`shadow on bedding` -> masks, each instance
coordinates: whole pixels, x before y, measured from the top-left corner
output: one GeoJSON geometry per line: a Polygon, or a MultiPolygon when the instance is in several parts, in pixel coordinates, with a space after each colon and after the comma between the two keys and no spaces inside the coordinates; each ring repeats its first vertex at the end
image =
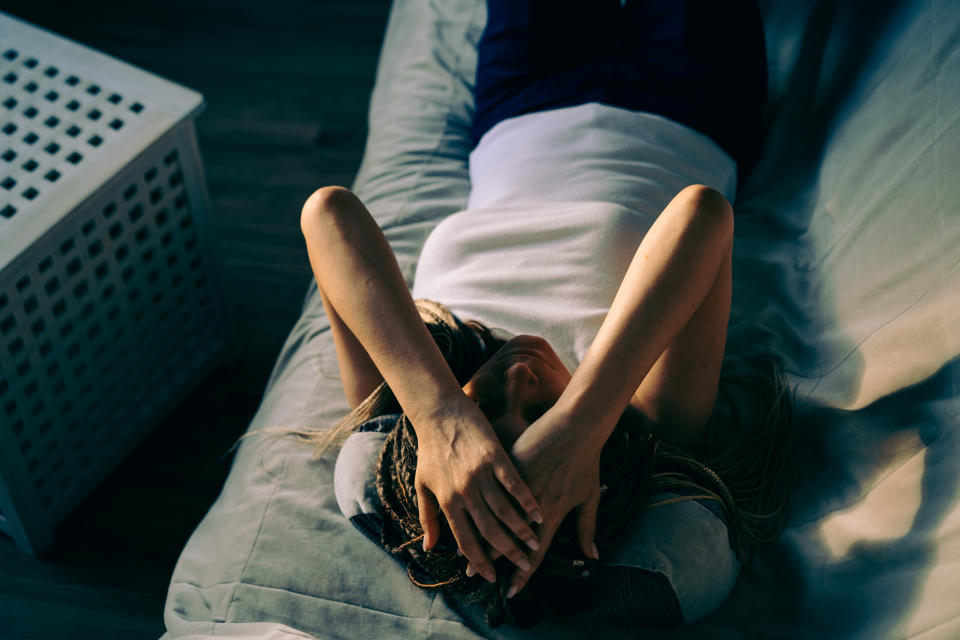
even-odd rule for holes
{"type": "MultiPolygon", "coordinates": [[[[832,274],[823,272],[825,256],[831,248],[815,237],[816,216],[827,216],[821,205],[831,194],[822,193],[821,173],[834,130],[850,108],[850,102],[860,97],[854,90],[882,52],[890,25],[909,2],[898,0],[872,3],[869,11],[839,10],[837,0],[820,0],[809,12],[793,68],[780,96],[773,96],[768,107],[769,132],[763,157],[756,171],[751,175],[736,205],[737,227],[734,262],[735,276],[730,342],[731,348],[745,354],[777,352],[784,360],[785,369],[798,381],[800,396],[847,407],[858,396],[865,365],[854,340],[844,335],[833,303],[842,292],[833,291],[832,274]],[[834,64],[825,57],[831,39],[840,30],[846,39],[842,62],[834,64]],[[768,298],[757,300],[755,292],[760,292],[768,298]]],[[[791,54],[771,52],[771,59],[791,54]]],[[[786,9],[792,15],[804,9],[786,9]]]]}
{"type": "MultiPolygon", "coordinates": [[[[937,590],[951,586],[937,562],[956,562],[942,557],[938,542],[957,533],[944,524],[956,512],[960,492],[960,437],[958,433],[960,358],[944,352],[935,374],[916,384],[893,391],[855,411],[842,410],[859,400],[866,366],[858,338],[836,310],[835,274],[826,272],[824,256],[834,249],[811,232],[816,216],[838,215],[819,206],[835,195],[824,191],[822,169],[836,130],[864,98],[863,83],[877,70],[876,59],[883,59],[906,13],[917,11],[915,2],[891,1],[872,3],[868,11],[824,0],[809,9],[790,77],[769,107],[769,136],[765,155],[737,201],[734,305],[728,342],[730,350],[747,355],[780,353],[787,371],[798,384],[799,428],[797,455],[800,472],[790,526],[779,547],[762,551],[724,608],[706,624],[743,628],[744,615],[755,621],[747,626],[772,635],[835,637],[892,637],[925,631],[951,610],[938,605],[945,596],[937,590]],[[843,56],[824,55],[837,34],[843,34],[843,56]]],[[[804,12],[798,7],[770,7],[770,11],[804,12]]]]}
{"type": "Polygon", "coordinates": [[[803,417],[805,432],[798,454],[804,473],[795,498],[793,527],[805,537],[806,548],[796,549],[807,561],[802,579],[820,592],[815,600],[803,605],[818,621],[817,627],[834,637],[895,637],[923,631],[938,614],[936,603],[944,595],[931,592],[944,576],[934,576],[941,561],[940,544],[955,533],[944,527],[946,519],[956,512],[960,493],[960,440],[956,423],[960,405],[955,382],[960,376],[960,358],[955,358],[926,381],[887,396],[859,411],[845,412],[824,408],[810,408],[803,417]]]}

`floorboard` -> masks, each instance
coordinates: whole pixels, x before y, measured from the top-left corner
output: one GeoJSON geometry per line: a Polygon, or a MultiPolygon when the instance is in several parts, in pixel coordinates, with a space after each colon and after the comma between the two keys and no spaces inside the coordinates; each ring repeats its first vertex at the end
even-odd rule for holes
{"type": "Polygon", "coordinates": [[[201,92],[207,105],[196,126],[212,204],[212,221],[221,244],[225,292],[237,324],[239,357],[216,368],[58,528],[52,548],[39,561],[26,556],[0,534],[0,638],[6,640],[157,638],[163,633],[162,609],[171,572],[182,547],[219,492],[230,465],[229,448],[253,418],[273,362],[300,309],[311,272],[299,228],[300,204],[313,189],[324,184],[349,184],[358,168],[366,133],[366,111],[389,5],[389,0],[257,1],[178,0],[102,1],[7,0],[2,10],[201,92]]]}

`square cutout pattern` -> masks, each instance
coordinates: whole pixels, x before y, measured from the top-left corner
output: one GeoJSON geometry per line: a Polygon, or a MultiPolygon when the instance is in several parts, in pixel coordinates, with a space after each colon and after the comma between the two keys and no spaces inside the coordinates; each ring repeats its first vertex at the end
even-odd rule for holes
{"type": "Polygon", "coordinates": [[[90,492],[209,367],[227,344],[226,316],[216,282],[215,255],[207,217],[205,189],[193,124],[202,96],[0,13],[0,239],[4,266],[0,271],[0,437],[6,462],[0,472],[0,528],[28,552],[40,552],[50,540],[53,527],[90,492]]]}
{"type": "Polygon", "coordinates": [[[86,207],[71,214],[53,238],[50,233],[30,248],[28,259],[16,260],[0,277],[0,423],[9,425],[44,512],[55,523],[80,500],[100,477],[92,478],[116,462],[135,444],[152,418],[224,345],[223,319],[198,234],[198,222],[186,188],[180,150],[168,147],[127,167],[117,190],[97,195],[86,207]]]}
{"type": "Polygon", "coordinates": [[[0,40],[0,184],[12,184],[0,190],[0,231],[4,222],[42,202],[43,194],[53,188],[56,181],[44,177],[50,175],[68,177],[100,154],[109,152],[111,144],[135,126],[137,120],[149,107],[144,101],[113,87],[105,87],[78,74],[70,73],[36,55],[3,45],[0,40]]]}

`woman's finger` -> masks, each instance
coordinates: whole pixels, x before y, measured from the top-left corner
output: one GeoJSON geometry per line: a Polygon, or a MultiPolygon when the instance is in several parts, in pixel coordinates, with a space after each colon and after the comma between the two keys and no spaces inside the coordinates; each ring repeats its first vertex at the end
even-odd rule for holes
{"type": "Polygon", "coordinates": [[[457,510],[452,510],[445,513],[447,520],[458,546],[471,565],[489,582],[493,583],[497,578],[491,562],[487,557],[479,540],[474,532],[469,520],[469,516],[465,511],[457,510]]]}
{"type": "Polygon", "coordinates": [[[487,498],[484,493],[467,501],[466,505],[477,529],[487,543],[499,551],[519,568],[528,570],[531,566],[530,561],[526,554],[489,508],[487,504],[487,498]]]}
{"type": "Polygon", "coordinates": [[[504,488],[517,502],[522,508],[530,519],[538,524],[543,524],[542,512],[538,503],[532,492],[523,480],[510,460],[505,457],[494,463],[493,468],[495,476],[504,488]]]}
{"type": "Polygon", "coordinates": [[[500,486],[495,485],[482,489],[482,495],[489,508],[498,519],[519,539],[523,541],[530,550],[535,551],[539,549],[539,542],[533,529],[527,522],[521,513],[516,509],[507,496],[501,490],[500,486]]]}
{"type": "Polygon", "coordinates": [[[416,490],[420,523],[424,532],[423,547],[425,551],[429,550],[435,545],[439,538],[439,526],[438,517],[439,507],[432,493],[423,486],[415,486],[416,490]]]}

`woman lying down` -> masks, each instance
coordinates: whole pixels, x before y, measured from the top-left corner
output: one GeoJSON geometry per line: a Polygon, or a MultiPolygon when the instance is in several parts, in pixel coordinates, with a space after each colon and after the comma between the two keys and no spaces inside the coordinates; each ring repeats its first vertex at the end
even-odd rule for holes
{"type": "Polygon", "coordinates": [[[489,2],[489,22],[480,43],[470,201],[466,210],[444,219],[423,245],[411,296],[388,242],[362,202],[348,190],[332,186],[315,191],[302,208],[302,231],[334,338],[343,388],[354,410],[336,430],[299,435],[322,449],[341,444],[335,480],[339,504],[356,526],[406,565],[412,583],[483,607],[488,624],[531,625],[546,616],[594,617],[645,625],[680,624],[702,618],[723,603],[752,547],[776,538],[786,517],[782,465],[792,415],[789,397],[774,365],[732,367],[723,354],[730,308],[734,214],[729,203],[737,171],[755,158],[764,65],[759,18],[749,3],[718,16],[709,3],[591,3],[589,17],[569,3],[552,1],[548,26],[540,28],[539,2],[489,2]],[[567,33],[566,46],[581,47],[563,56],[537,55],[567,33]],[[748,409],[731,401],[737,385],[753,401],[748,409]]]}

